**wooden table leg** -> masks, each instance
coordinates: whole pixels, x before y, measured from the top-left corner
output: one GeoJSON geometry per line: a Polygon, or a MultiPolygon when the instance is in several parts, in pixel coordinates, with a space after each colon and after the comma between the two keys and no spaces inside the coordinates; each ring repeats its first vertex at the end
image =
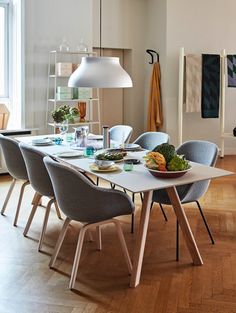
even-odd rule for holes
{"type": "Polygon", "coordinates": [[[187,245],[188,249],[190,253],[194,264],[197,265],[202,265],[203,263],[200,253],[197,246],[193,235],[189,224],[185,213],[180,201],[178,194],[175,187],[168,187],[170,188],[166,188],[168,195],[173,207],[178,221],[180,226],[187,245]]]}
{"type": "Polygon", "coordinates": [[[144,193],[144,198],[143,200],[141,213],[139,229],[138,232],[137,237],[135,240],[134,252],[133,261],[133,266],[130,283],[130,287],[135,287],[139,284],[143,259],[146,240],[147,233],[150,214],[150,208],[152,197],[153,192],[149,191],[144,193]]]}

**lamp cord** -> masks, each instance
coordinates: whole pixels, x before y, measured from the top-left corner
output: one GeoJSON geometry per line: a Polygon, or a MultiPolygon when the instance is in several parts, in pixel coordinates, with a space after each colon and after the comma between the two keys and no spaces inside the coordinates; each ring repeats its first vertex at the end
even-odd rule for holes
{"type": "Polygon", "coordinates": [[[102,50],[101,52],[102,48],[102,0],[100,0],[100,18],[99,25],[100,23],[99,27],[99,31],[100,41],[99,46],[100,44],[99,50],[100,56],[101,58],[102,50]]]}

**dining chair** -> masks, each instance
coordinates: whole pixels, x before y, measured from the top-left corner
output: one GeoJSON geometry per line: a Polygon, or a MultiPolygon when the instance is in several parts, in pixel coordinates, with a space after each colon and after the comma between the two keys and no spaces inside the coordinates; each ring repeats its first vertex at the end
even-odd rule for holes
{"type": "Polygon", "coordinates": [[[5,211],[13,190],[17,181],[23,181],[23,184],[21,186],[20,193],[17,206],[14,220],[13,225],[17,227],[17,223],[23,196],[25,188],[29,183],[28,175],[23,157],[19,147],[19,143],[15,140],[0,134],[0,143],[2,151],[5,161],[7,169],[12,178],[12,181],[4,202],[1,210],[1,214],[4,215],[5,211]]]}
{"type": "Polygon", "coordinates": [[[123,252],[125,260],[127,264],[129,273],[131,274],[132,266],[122,230],[119,221],[113,218],[118,216],[130,214],[134,211],[134,205],[128,196],[124,193],[117,190],[101,188],[95,185],[80,173],[72,168],[53,160],[48,156],[43,159],[51,179],[57,201],[60,208],[66,216],[65,220],[58,239],[50,262],[49,264],[50,268],[53,268],[62,244],[68,227],[71,221],[76,221],[82,223],[82,227],[79,234],[71,275],[69,286],[70,290],[74,288],[82,249],[85,234],[88,229],[94,228],[98,228],[106,224],[111,223],[115,224],[116,228],[123,252]]]}
{"type": "Polygon", "coordinates": [[[154,149],[157,145],[159,145],[163,143],[168,143],[170,140],[170,138],[168,134],[163,132],[144,132],[136,139],[135,139],[133,143],[135,144],[139,144],[142,148],[150,151],[154,149]]]}
{"type": "Polygon", "coordinates": [[[129,142],[132,135],[133,129],[131,126],[127,125],[116,125],[112,127],[111,127],[109,131],[110,139],[120,144],[130,143],[129,142]]]}
{"type": "MultiPolygon", "coordinates": [[[[168,143],[170,140],[170,138],[168,134],[163,132],[143,132],[139,137],[135,139],[133,143],[136,144],[140,145],[141,148],[151,151],[158,145],[162,144],[163,143],[168,143]]],[[[165,220],[167,221],[168,220],[163,207],[161,203],[159,205],[165,220]]],[[[131,233],[135,232],[134,231],[134,213],[132,214],[131,227],[131,233]]],[[[133,203],[135,200],[135,193],[132,193],[132,197],[133,203]]],[[[143,200],[143,198],[142,194],[140,194],[141,200],[143,200]]],[[[151,208],[153,204],[154,203],[152,203],[151,208]]]]}
{"type": "Polygon", "coordinates": [[[43,161],[43,159],[46,155],[46,154],[29,145],[24,143],[20,143],[20,149],[22,153],[25,162],[28,175],[30,183],[33,188],[36,192],[36,196],[35,196],[31,212],[28,219],[26,226],[23,233],[24,236],[27,236],[28,232],[37,209],[40,203],[42,197],[45,196],[50,199],[47,204],[45,212],[43,224],[39,240],[38,247],[38,251],[41,251],[42,246],[44,239],[48,221],[50,211],[53,204],[55,205],[56,213],[61,220],[61,215],[55,197],[52,184],[49,176],[43,161]]]}
{"type": "MultiPolygon", "coordinates": [[[[190,140],[192,141],[187,141],[177,148],[176,152],[180,155],[185,155],[185,158],[190,161],[210,166],[215,166],[218,154],[218,148],[216,144],[208,141],[196,140],[190,140]]],[[[199,200],[207,191],[211,180],[205,180],[189,184],[176,187],[181,203],[184,204],[195,202],[199,210],[205,226],[211,240],[211,243],[214,244],[214,240],[200,204],[199,200]]],[[[165,190],[154,190],[152,201],[163,204],[170,205],[170,201],[168,196],[165,190]]],[[[176,259],[179,260],[179,228],[177,220],[176,253],[176,259]]]]}

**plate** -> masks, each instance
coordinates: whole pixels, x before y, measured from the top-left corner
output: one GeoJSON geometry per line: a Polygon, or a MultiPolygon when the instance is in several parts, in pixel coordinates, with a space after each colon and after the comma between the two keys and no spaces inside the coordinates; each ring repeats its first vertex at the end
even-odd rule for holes
{"type": "Polygon", "coordinates": [[[96,164],[92,164],[89,166],[92,171],[99,172],[112,172],[120,170],[121,169],[117,166],[115,165],[108,167],[110,168],[103,169],[99,169],[96,164]]]}
{"type": "Polygon", "coordinates": [[[154,176],[160,178],[177,178],[182,176],[187,173],[187,172],[191,170],[191,167],[188,169],[181,171],[160,171],[148,168],[146,165],[144,165],[147,170],[154,176]]]}
{"type": "Polygon", "coordinates": [[[130,143],[130,144],[128,143],[129,144],[124,144],[124,149],[127,150],[134,150],[142,148],[139,146],[141,145],[130,143]]]}
{"type": "Polygon", "coordinates": [[[88,140],[103,140],[103,135],[101,135],[89,134],[88,136],[88,140]]]}
{"type": "Polygon", "coordinates": [[[64,151],[66,152],[57,153],[56,156],[62,158],[72,158],[82,156],[84,155],[83,151],[64,151]]]}
{"type": "Polygon", "coordinates": [[[45,145],[49,145],[53,144],[52,140],[49,138],[43,138],[39,139],[32,139],[32,145],[40,145],[38,146],[45,145]]]}

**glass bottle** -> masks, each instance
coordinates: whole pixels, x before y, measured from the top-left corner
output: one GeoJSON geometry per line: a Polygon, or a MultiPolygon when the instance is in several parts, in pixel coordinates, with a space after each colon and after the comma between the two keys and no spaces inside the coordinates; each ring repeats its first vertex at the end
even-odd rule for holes
{"type": "Polygon", "coordinates": [[[70,50],[70,48],[65,37],[64,38],[63,36],[62,41],[59,47],[59,51],[64,52],[69,52],[70,50]]]}
{"type": "Polygon", "coordinates": [[[84,53],[88,52],[88,46],[84,43],[84,39],[82,38],[81,37],[79,45],[77,47],[77,51],[80,52],[86,52],[84,53]]]}

